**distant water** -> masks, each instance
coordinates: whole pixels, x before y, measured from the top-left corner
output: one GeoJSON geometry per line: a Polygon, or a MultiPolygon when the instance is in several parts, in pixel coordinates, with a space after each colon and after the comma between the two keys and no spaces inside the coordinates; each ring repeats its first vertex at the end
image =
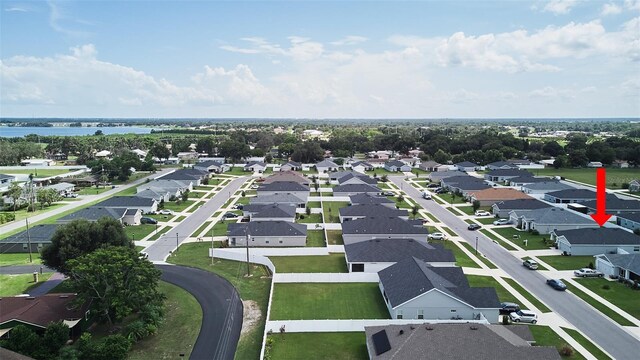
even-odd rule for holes
{"type": "Polygon", "coordinates": [[[0,137],[22,137],[31,134],[35,134],[43,136],[67,136],[90,135],[94,135],[97,130],[101,130],[105,135],[114,134],[147,134],[151,132],[152,128],[148,127],[118,126],[120,127],[12,127],[0,126],[0,137]]]}

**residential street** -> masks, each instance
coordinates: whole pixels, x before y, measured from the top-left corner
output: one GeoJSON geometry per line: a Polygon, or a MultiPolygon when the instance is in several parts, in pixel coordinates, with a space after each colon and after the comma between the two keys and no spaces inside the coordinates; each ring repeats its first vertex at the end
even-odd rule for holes
{"type": "Polygon", "coordinates": [[[151,245],[144,250],[148,255],[148,259],[153,262],[163,262],[171,252],[175,250],[180,242],[181,243],[195,231],[221,207],[229,198],[232,195],[237,191],[248,178],[246,177],[241,177],[231,181],[224,189],[220,191],[192,214],[176,226],[163,235],[151,245]]]}
{"type": "Polygon", "coordinates": [[[640,350],[640,341],[611,320],[605,317],[585,302],[570,293],[558,292],[547,286],[545,282],[546,278],[536,271],[532,271],[523,267],[521,260],[515,257],[502,247],[486,237],[479,232],[466,230],[468,224],[432,200],[423,200],[420,192],[405,181],[403,177],[396,177],[390,176],[389,179],[427,210],[439,219],[466,241],[474,247],[478,239],[478,250],[494,263],[510,275],[520,284],[548,306],[557,314],[571,323],[595,342],[617,359],[636,359],[640,350]]]}

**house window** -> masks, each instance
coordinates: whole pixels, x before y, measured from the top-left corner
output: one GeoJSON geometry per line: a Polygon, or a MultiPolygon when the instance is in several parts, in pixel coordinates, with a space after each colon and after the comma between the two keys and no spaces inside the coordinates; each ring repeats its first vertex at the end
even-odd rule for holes
{"type": "Polygon", "coordinates": [[[396,315],[397,319],[403,319],[403,314],[402,310],[397,310],[396,315]]]}
{"type": "Polygon", "coordinates": [[[269,241],[267,239],[266,244],[269,244],[269,241]]]}
{"type": "Polygon", "coordinates": [[[424,311],[423,309],[419,309],[417,312],[417,318],[420,319],[424,319],[424,311]]]}
{"type": "Polygon", "coordinates": [[[634,247],[634,250],[632,251],[636,252],[640,252],[640,247],[634,247]]]}
{"type": "Polygon", "coordinates": [[[278,242],[281,244],[284,242],[282,240],[278,242]]]}
{"type": "Polygon", "coordinates": [[[455,313],[458,311],[454,309],[451,309],[450,311],[451,313],[455,313]]]}
{"type": "Polygon", "coordinates": [[[23,244],[22,245],[24,250],[28,249],[27,248],[27,244],[25,243],[23,244]]]}
{"type": "Polygon", "coordinates": [[[352,272],[364,272],[364,264],[352,264],[352,272]]]}

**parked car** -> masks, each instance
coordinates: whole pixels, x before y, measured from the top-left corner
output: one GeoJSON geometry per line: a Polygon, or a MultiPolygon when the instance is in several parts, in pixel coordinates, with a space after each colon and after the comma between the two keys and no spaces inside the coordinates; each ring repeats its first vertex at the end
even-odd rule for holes
{"type": "Polygon", "coordinates": [[[509,314],[509,319],[510,317],[511,321],[518,322],[527,322],[532,324],[536,324],[537,322],[537,314],[531,311],[527,310],[519,310],[509,314]]]}
{"type": "Polygon", "coordinates": [[[228,212],[223,215],[224,218],[235,218],[239,216],[240,215],[238,215],[234,213],[228,212]]]}
{"type": "Polygon", "coordinates": [[[538,263],[535,261],[531,259],[528,259],[523,262],[523,266],[524,266],[532,270],[537,270],[538,268],[538,263]]]}
{"type": "Polygon", "coordinates": [[[427,185],[427,188],[438,188],[441,186],[437,183],[431,183],[427,185]]]}
{"type": "Polygon", "coordinates": [[[428,235],[429,240],[430,239],[437,240],[442,240],[446,239],[446,235],[440,232],[435,232],[428,235]]]}
{"type": "Polygon", "coordinates": [[[475,216],[491,216],[491,213],[485,210],[478,210],[475,212],[475,216]]]}
{"type": "Polygon", "coordinates": [[[477,230],[481,228],[481,226],[477,224],[471,224],[468,226],[468,230],[475,231],[473,230],[477,230]]]}
{"type": "Polygon", "coordinates": [[[422,198],[424,199],[431,200],[432,198],[431,194],[425,191],[422,194],[422,198]]]}
{"type": "Polygon", "coordinates": [[[68,193],[63,196],[66,198],[77,198],[78,196],[78,194],[74,193],[68,193]]]}
{"type": "Polygon", "coordinates": [[[389,191],[382,192],[382,195],[385,196],[394,196],[396,195],[392,192],[390,191],[389,191]]]}
{"type": "Polygon", "coordinates": [[[446,190],[441,188],[437,188],[433,191],[437,194],[442,194],[446,192],[446,190]]]}
{"type": "Polygon", "coordinates": [[[143,224],[154,224],[154,225],[158,223],[159,222],[155,219],[148,217],[141,217],[140,221],[142,225],[143,224]]]}
{"type": "Polygon", "coordinates": [[[258,189],[259,187],[260,186],[253,184],[255,185],[251,185],[251,189],[258,189]]]}
{"type": "Polygon", "coordinates": [[[508,315],[513,312],[516,312],[520,310],[520,308],[518,304],[509,302],[502,302],[499,311],[500,314],[504,315],[508,315]]]}
{"type": "Polygon", "coordinates": [[[604,275],[603,273],[597,270],[586,268],[581,268],[583,269],[575,270],[573,274],[577,277],[603,277],[604,275]]]}
{"type": "Polygon", "coordinates": [[[549,279],[546,281],[547,285],[548,285],[557,290],[561,291],[565,291],[567,288],[567,287],[561,280],[557,279],[549,279]]]}
{"type": "Polygon", "coordinates": [[[173,215],[173,211],[172,210],[168,210],[164,209],[166,210],[161,210],[157,212],[158,214],[167,215],[173,215]]]}
{"type": "Polygon", "coordinates": [[[510,223],[510,220],[508,219],[498,219],[493,222],[493,225],[506,225],[510,223]]]}
{"type": "Polygon", "coordinates": [[[242,210],[244,206],[241,204],[236,204],[231,208],[235,209],[242,210]]]}

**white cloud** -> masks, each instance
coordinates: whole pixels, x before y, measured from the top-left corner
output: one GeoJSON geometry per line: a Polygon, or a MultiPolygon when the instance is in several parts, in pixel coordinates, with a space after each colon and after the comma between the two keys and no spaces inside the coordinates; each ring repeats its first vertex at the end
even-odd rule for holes
{"type": "Polygon", "coordinates": [[[56,2],[49,0],[47,2],[50,10],[49,15],[49,24],[52,29],[68,36],[82,38],[90,35],[88,32],[75,29],[72,28],[71,24],[82,24],[86,25],[91,23],[84,20],[74,18],[70,16],[56,2]]]}
{"type": "Polygon", "coordinates": [[[369,40],[365,37],[353,35],[350,35],[336,41],[330,43],[330,44],[338,46],[353,45],[361,43],[366,41],[369,40]]]}
{"type": "Polygon", "coordinates": [[[625,0],[624,4],[626,9],[631,10],[640,10],[640,0],[625,0]]]}
{"type": "Polygon", "coordinates": [[[28,12],[29,10],[24,7],[18,6],[12,6],[4,9],[5,12],[28,12]]]}
{"type": "Polygon", "coordinates": [[[607,4],[603,4],[602,8],[601,13],[604,16],[610,15],[614,15],[618,14],[622,12],[622,7],[614,3],[605,3],[607,4]]]}
{"type": "Polygon", "coordinates": [[[569,13],[573,7],[577,6],[578,0],[551,0],[544,6],[543,11],[552,13],[556,15],[565,14],[569,13]]]}

